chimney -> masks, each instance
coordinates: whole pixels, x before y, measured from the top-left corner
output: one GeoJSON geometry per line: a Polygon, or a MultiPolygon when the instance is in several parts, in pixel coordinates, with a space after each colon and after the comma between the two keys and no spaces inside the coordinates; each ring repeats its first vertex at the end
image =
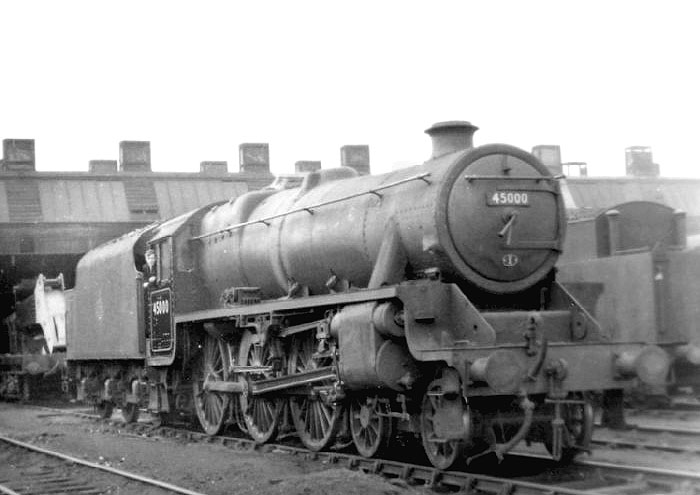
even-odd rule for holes
{"type": "Polygon", "coordinates": [[[626,163],[626,173],[628,176],[643,177],[658,177],[660,174],[659,165],[653,162],[652,150],[651,147],[643,146],[632,146],[625,149],[626,163]]]}
{"type": "Polygon", "coordinates": [[[239,160],[240,172],[244,173],[265,174],[270,174],[269,143],[244,143],[239,145],[239,160]]]}
{"type": "Polygon", "coordinates": [[[587,162],[563,162],[562,165],[562,171],[566,177],[588,177],[587,162]]]}
{"type": "Polygon", "coordinates": [[[30,172],[35,171],[35,143],[33,139],[3,139],[3,158],[2,162],[4,171],[13,171],[30,172]]]}
{"type": "Polygon", "coordinates": [[[96,174],[113,174],[117,173],[118,168],[118,164],[117,160],[89,160],[89,172],[96,174]]]}
{"type": "Polygon", "coordinates": [[[341,166],[353,168],[361,175],[370,175],[370,151],[368,145],[346,145],[341,147],[341,166]]]}
{"type": "Polygon", "coordinates": [[[295,164],[295,173],[306,173],[313,172],[317,171],[321,169],[321,161],[296,161],[295,164]]]}
{"type": "Polygon", "coordinates": [[[559,145],[537,145],[532,148],[532,154],[538,158],[549,170],[552,175],[556,176],[562,174],[563,170],[561,158],[561,150],[559,145]]]}
{"type": "Polygon", "coordinates": [[[435,124],[425,131],[432,138],[432,153],[431,160],[449,153],[465,150],[473,147],[473,135],[479,128],[466,121],[446,121],[435,124]]]}
{"type": "Polygon", "coordinates": [[[119,163],[121,172],[151,172],[151,164],[150,141],[121,141],[119,144],[119,163]]]}
{"type": "Polygon", "coordinates": [[[213,176],[217,176],[226,175],[228,172],[228,168],[227,161],[201,161],[200,164],[200,173],[203,175],[213,176]]]}

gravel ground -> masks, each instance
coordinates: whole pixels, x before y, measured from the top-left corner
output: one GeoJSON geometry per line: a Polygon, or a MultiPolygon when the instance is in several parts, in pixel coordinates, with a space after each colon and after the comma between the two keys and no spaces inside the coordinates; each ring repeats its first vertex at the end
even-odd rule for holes
{"type": "MultiPolygon", "coordinates": [[[[208,494],[227,494],[318,495],[327,494],[390,495],[397,494],[426,495],[435,493],[425,488],[410,486],[400,480],[390,482],[380,477],[307,460],[291,454],[276,452],[244,452],[229,449],[219,445],[193,442],[184,439],[156,438],[130,433],[116,434],[111,426],[105,427],[85,419],[22,406],[11,403],[0,403],[0,434],[79,457],[91,461],[134,472],[208,494]]],[[[700,471],[700,456],[696,454],[681,455],[654,451],[597,448],[591,458],[595,460],[692,471],[700,471]]],[[[683,417],[685,426],[693,426],[694,421],[683,417]]],[[[638,436],[633,432],[622,432],[613,435],[638,436]]],[[[533,446],[533,450],[544,452],[543,446],[533,446]]],[[[635,417],[636,422],[643,423],[645,418],[635,417]]],[[[663,437],[656,437],[659,442],[669,441],[663,437]]],[[[130,493],[124,489],[118,493],[130,493]]]]}
{"type": "Polygon", "coordinates": [[[117,435],[88,420],[24,407],[17,404],[0,403],[0,434],[11,437],[91,461],[134,472],[190,489],[213,495],[222,494],[321,495],[325,494],[372,495],[414,494],[425,495],[432,492],[422,487],[411,487],[400,481],[395,484],[376,476],[305,460],[289,454],[235,451],[215,444],[202,444],[176,439],[163,439],[134,435],[117,435]]]}

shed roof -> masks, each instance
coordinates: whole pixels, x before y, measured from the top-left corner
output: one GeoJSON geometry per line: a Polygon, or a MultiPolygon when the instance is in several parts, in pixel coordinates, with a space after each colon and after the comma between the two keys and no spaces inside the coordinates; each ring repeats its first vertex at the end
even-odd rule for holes
{"type": "Polygon", "coordinates": [[[170,218],[207,204],[236,197],[271,180],[271,176],[252,176],[248,174],[228,174],[223,176],[209,177],[198,174],[121,173],[115,174],[67,173],[6,173],[0,173],[0,223],[36,223],[131,222],[170,218]]]}
{"type": "Polygon", "coordinates": [[[700,216],[700,179],[688,178],[670,178],[660,177],[656,178],[640,177],[592,177],[590,178],[570,178],[566,180],[569,192],[577,210],[590,212],[592,216],[603,210],[622,203],[633,201],[650,201],[665,204],[673,208],[682,210],[691,216],[700,216]]]}

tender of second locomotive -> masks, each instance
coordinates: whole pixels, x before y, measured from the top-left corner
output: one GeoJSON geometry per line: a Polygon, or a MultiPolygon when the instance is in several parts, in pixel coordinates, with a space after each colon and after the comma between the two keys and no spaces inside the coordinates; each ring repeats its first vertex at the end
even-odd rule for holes
{"type": "Polygon", "coordinates": [[[655,346],[635,341],[613,341],[579,303],[555,280],[554,267],[563,245],[566,221],[558,182],[533,155],[508,145],[471,146],[474,127],[465,122],[447,122],[432,126],[433,157],[421,165],[377,176],[360,176],[346,168],[308,173],[300,187],[251,192],[232,202],[213,205],[127,235],[90,252],[79,262],[68,340],[68,360],[80,370],[81,394],[97,402],[106,415],[116,403],[132,421],[143,406],[164,416],[194,410],[205,432],[215,434],[228,424],[236,424],[258,442],[272,441],[281,430],[294,429],[306,446],[317,451],[331,445],[338,436],[350,438],[362,456],[375,456],[399,436],[420,438],[427,457],[438,468],[448,468],[465,455],[470,459],[491,452],[500,456],[522,440],[543,441],[555,458],[567,459],[588,446],[593,420],[587,391],[623,389],[639,378],[653,382],[665,378],[668,366],[655,346]],[[145,282],[137,269],[147,246],[157,251],[158,278],[154,283],[145,282]]]}

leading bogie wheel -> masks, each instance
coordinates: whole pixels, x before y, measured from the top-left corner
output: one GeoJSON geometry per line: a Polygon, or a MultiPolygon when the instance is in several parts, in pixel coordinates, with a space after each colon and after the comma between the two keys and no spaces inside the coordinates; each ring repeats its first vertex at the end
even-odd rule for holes
{"type": "Polygon", "coordinates": [[[207,435],[216,435],[223,429],[229,404],[230,397],[223,393],[206,390],[206,383],[218,381],[226,381],[229,376],[229,367],[228,356],[223,342],[219,339],[207,334],[204,342],[203,351],[195,368],[192,385],[194,406],[201,426],[207,435]]]}
{"type": "Polygon", "coordinates": [[[425,394],[423,399],[420,420],[421,436],[424,449],[426,455],[431,464],[438,469],[445,470],[451,468],[458,460],[462,458],[466,445],[464,441],[460,440],[449,440],[437,437],[435,421],[438,411],[444,398],[438,393],[431,393],[435,387],[431,384],[425,394]]]}
{"type": "MultiPolygon", "coordinates": [[[[319,382],[308,388],[307,393],[292,396],[289,401],[290,411],[295,428],[303,444],[312,451],[319,451],[325,449],[334,442],[343,418],[343,406],[330,400],[328,396],[321,391],[325,388],[326,393],[334,387],[333,381],[319,382]]],[[[294,337],[291,343],[288,366],[288,371],[290,375],[307,371],[328,365],[329,358],[315,358],[316,346],[315,332],[305,332],[294,337]]]]}
{"type": "MultiPolygon", "coordinates": [[[[593,407],[590,401],[585,398],[582,394],[572,394],[567,398],[570,401],[561,405],[561,415],[564,421],[563,443],[561,447],[561,457],[557,460],[561,465],[569,464],[580,453],[587,450],[590,445],[592,435],[594,419],[593,407]]],[[[548,451],[553,455],[553,434],[550,426],[547,430],[544,443],[548,451]]]]}
{"type": "Polygon", "coordinates": [[[373,457],[385,451],[389,444],[393,429],[393,420],[389,415],[389,408],[377,397],[359,397],[353,399],[350,404],[349,418],[352,440],[359,454],[365,457],[373,457]]]}
{"type": "MultiPolygon", "coordinates": [[[[245,424],[245,430],[256,442],[261,444],[272,441],[276,438],[284,400],[277,398],[254,397],[241,394],[239,398],[241,411],[245,424]]],[[[258,335],[248,331],[243,336],[240,345],[238,362],[243,366],[252,366],[263,367],[272,366],[275,358],[268,342],[260,343],[258,335]]],[[[273,376],[273,372],[262,372],[260,373],[252,373],[247,376],[252,380],[269,378],[273,376]]]]}

